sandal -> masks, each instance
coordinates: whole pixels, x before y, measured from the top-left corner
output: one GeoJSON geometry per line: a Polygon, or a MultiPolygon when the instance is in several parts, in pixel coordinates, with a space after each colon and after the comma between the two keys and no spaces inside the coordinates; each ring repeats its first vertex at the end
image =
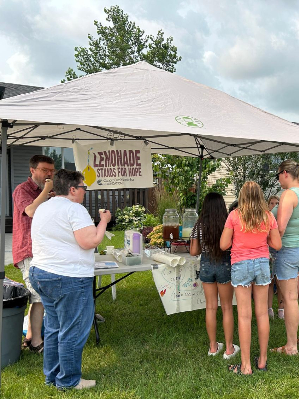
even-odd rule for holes
{"type": "Polygon", "coordinates": [[[265,366],[262,368],[258,366],[258,364],[259,358],[257,357],[254,358],[256,369],[257,367],[257,370],[266,372],[267,370],[268,372],[267,365],[267,360],[265,366]]]}
{"type": "Polygon", "coordinates": [[[253,374],[253,369],[251,374],[244,374],[241,370],[241,366],[243,365],[239,364],[234,364],[236,365],[229,365],[228,368],[229,371],[237,375],[250,376],[253,374]]]}
{"type": "Polygon", "coordinates": [[[25,337],[22,343],[22,349],[26,349],[30,347],[31,343],[31,339],[28,339],[25,337]]]}
{"type": "Polygon", "coordinates": [[[271,349],[270,348],[270,352],[277,353],[285,354],[290,356],[295,355],[299,354],[297,353],[299,352],[293,353],[291,353],[287,352],[286,347],[284,346],[280,346],[282,347],[278,347],[271,349]]]}
{"type": "Polygon", "coordinates": [[[42,354],[44,349],[44,341],[42,341],[41,344],[35,347],[34,347],[31,343],[29,347],[30,351],[33,351],[31,352],[42,354]]]}

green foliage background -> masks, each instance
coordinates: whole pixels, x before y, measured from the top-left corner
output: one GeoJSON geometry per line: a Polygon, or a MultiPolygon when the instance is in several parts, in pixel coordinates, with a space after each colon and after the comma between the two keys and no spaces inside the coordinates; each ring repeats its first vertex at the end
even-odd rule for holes
{"type": "MultiPolygon", "coordinates": [[[[173,38],[169,37],[165,38],[163,30],[159,30],[156,36],[152,35],[146,35],[144,30],[143,30],[133,22],[129,20],[129,16],[117,5],[103,9],[106,14],[107,27],[97,20],[93,21],[97,31],[97,38],[88,33],[89,47],[75,47],[75,60],[79,71],[89,74],[133,64],[139,61],[145,61],[157,67],[170,72],[175,72],[175,65],[182,59],[177,54],[177,48],[173,43],[173,38]]],[[[61,82],[70,81],[79,77],[71,67],[66,71],[65,78],[61,82]]]]}
{"type": "Polygon", "coordinates": [[[284,153],[268,154],[228,158],[224,158],[224,162],[229,170],[231,179],[235,186],[235,194],[237,199],[239,192],[245,182],[251,180],[257,182],[261,187],[265,195],[266,199],[276,194],[282,189],[276,179],[275,175],[281,162],[288,159],[293,159],[299,163],[299,152],[293,152],[291,153],[284,153]]]}
{"type": "MultiPolygon", "coordinates": [[[[167,192],[178,197],[178,208],[181,213],[184,208],[196,208],[197,193],[197,182],[200,166],[200,158],[192,157],[185,157],[168,155],[154,154],[152,157],[153,170],[156,177],[161,179],[161,183],[167,192]]],[[[199,210],[201,209],[201,205],[206,193],[214,191],[224,195],[227,187],[230,182],[230,177],[218,179],[213,185],[208,186],[208,176],[221,166],[221,160],[203,159],[199,201],[199,210]]]]}

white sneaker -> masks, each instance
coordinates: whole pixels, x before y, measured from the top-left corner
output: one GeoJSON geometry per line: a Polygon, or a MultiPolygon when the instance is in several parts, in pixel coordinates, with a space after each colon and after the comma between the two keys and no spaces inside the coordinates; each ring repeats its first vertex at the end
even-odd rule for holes
{"type": "Polygon", "coordinates": [[[273,308],[269,308],[268,311],[269,318],[274,319],[274,313],[273,308]]]}
{"type": "Polygon", "coordinates": [[[94,380],[86,380],[81,378],[78,384],[73,388],[78,390],[91,388],[96,386],[96,381],[94,380]]]}
{"type": "Polygon", "coordinates": [[[233,353],[228,355],[229,354],[224,353],[223,355],[223,359],[227,360],[233,357],[240,351],[240,347],[237,345],[233,344],[234,350],[234,352],[233,353]]]}
{"type": "Polygon", "coordinates": [[[102,322],[100,323],[105,322],[105,319],[101,314],[97,313],[96,315],[95,313],[95,317],[97,322],[102,322]]]}
{"type": "Polygon", "coordinates": [[[223,343],[217,343],[217,351],[215,352],[210,352],[210,348],[208,352],[208,356],[216,356],[223,348],[223,343]]]}
{"type": "Polygon", "coordinates": [[[284,319],[284,309],[278,309],[278,318],[280,319],[284,319]]]}

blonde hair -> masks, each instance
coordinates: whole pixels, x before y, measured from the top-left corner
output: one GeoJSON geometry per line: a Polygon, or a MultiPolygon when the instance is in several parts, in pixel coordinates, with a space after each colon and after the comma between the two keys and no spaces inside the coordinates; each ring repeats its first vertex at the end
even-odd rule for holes
{"type": "Polygon", "coordinates": [[[251,232],[255,233],[260,232],[268,232],[270,223],[270,215],[266,201],[265,201],[263,193],[260,187],[257,183],[252,181],[247,181],[249,182],[245,182],[239,193],[238,206],[238,213],[240,218],[242,230],[244,229],[245,232],[251,232]]]}
{"type": "Polygon", "coordinates": [[[279,165],[279,172],[286,171],[295,179],[299,180],[299,164],[295,161],[293,159],[289,159],[284,161],[279,165]]]}

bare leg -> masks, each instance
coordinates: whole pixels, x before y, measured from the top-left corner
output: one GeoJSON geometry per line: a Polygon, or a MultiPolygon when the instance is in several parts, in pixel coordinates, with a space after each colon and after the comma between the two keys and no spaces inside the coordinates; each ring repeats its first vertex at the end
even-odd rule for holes
{"type": "MultiPolygon", "coordinates": [[[[41,302],[37,302],[39,303],[33,303],[31,306],[29,317],[29,321],[32,335],[31,336],[31,345],[35,347],[41,344],[42,340],[41,333],[42,324],[43,320],[44,310],[43,306],[41,302]]],[[[29,323],[28,326],[29,328],[29,323]]]]}
{"type": "Polygon", "coordinates": [[[233,296],[233,288],[230,282],[225,284],[217,284],[221,305],[223,316],[223,326],[226,344],[226,349],[225,353],[228,355],[234,353],[233,340],[234,323],[232,302],[233,296]]]}
{"type": "Polygon", "coordinates": [[[30,316],[32,305],[30,304],[28,312],[28,324],[27,328],[26,339],[31,340],[32,338],[32,332],[31,327],[30,316]]]}
{"type": "Polygon", "coordinates": [[[278,280],[279,285],[284,299],[284,304],[285,322],[287,337],[287,342],[285,346],[285,352],[288,354],[298,354],[297,345],[297,334],[299,321],[298,302],[298,276],[297,278],[286,280],[278,280]]]}
{"type": "Polygon", "coordinates": [[[258,367],[263,369],[266,365],[267,359],[267,352],[269,336],[270,327],[269,326],[269,319],[268,315],[267,302],[268,292],[269,286],[257,285],[253,284],[253,292],[255,308],[255,311],[257,322],[258,333],[260,349],[260,353],[258,367]]]}
{"type": "MultiPolygon", "coordinates": [[[[239,337],[241,352],[241,372],[244,374],[251,374],[252,372],[250,358],[251,336],[252,305],[251,304],[252,286],[246,287],[240,285],[235,288],[236,297],[237,301],[238,317],[238,321],[239,337]]],[[[265,303],[267,304],[267,300],[265,303]]]]}
{"type": "Polygon", "coordinates": [[[274,290],[273,292],[274,284],[274,280],[273,278],[269,286],[268,295],[268,312],[269,316],[273,318],[274,317],[273,308],[273,302],[274,290]]]}
{"type": "Polygon", "coordinates": [[[278,314],[279,318],[285,319],[284,318],[284,302],[282,293],[278,283],[277,284],[277,290],[278,308],[278,314]]]}
{"type": "Polygon", "coordinates": [[[216,331],[217,323],[216,319],[216,315],[218,307],[218,295],[217,282],[213,283],[203,283],[202,282],[206,301],[206,327],[210,343],[210,352],[216,352],[218,348],[217,349],[216,331]]]}

